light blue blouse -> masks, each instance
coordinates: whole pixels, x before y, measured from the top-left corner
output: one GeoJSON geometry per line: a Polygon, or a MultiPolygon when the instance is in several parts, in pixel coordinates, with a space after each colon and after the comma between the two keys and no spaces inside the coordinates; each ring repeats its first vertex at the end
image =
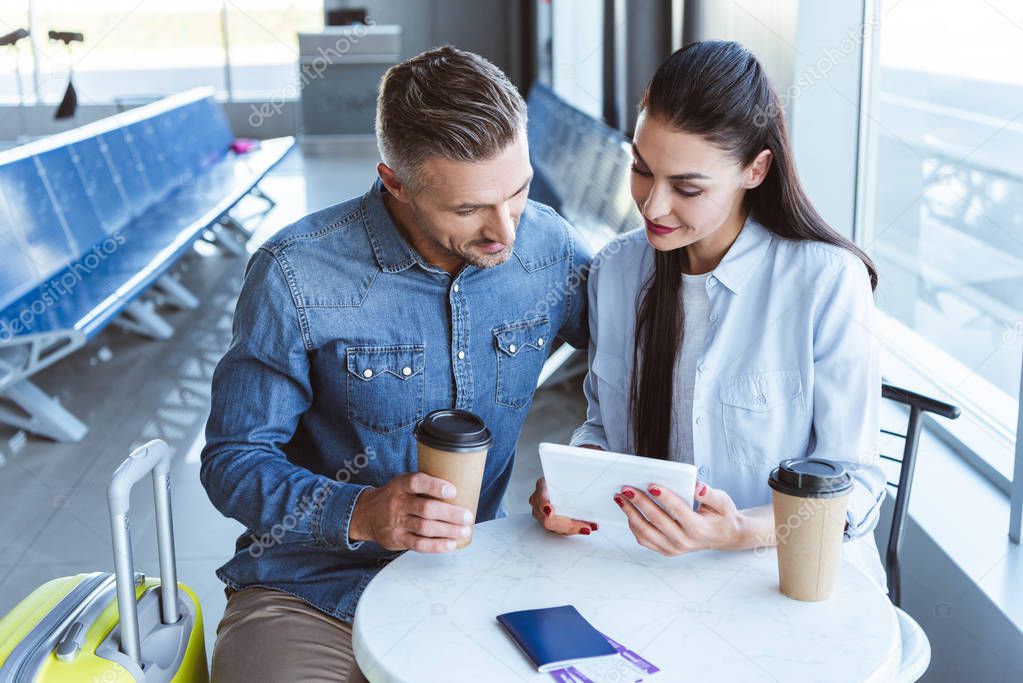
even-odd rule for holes
{"type": "MultiPolygon", "coordinates": [[[[856,563],[884,586],[884,578],[872,534],[887,485],[878,457],[880,382],[878,339],[874,333],[874,302],[867,271],[861,261],[847,250],[820,242],[784,240],[749,218],[722,261],[706,280],[709,305],[704,351],[697,365],[691,420],[694,463],[702,480],[729,493],[740,510],[771,503],[768,474],[782,459],[811,456],[844,462],[856,484],[848,502],[846,540],[856,563]]],[[[653,270],[653,250],[641,229],[618,237],[593,258],[589,279],[589,371],[583,386],[588,403],[587,420],[573,435],[572,445],[591,444],[616,452],[633,452],[627,394],[632,376],[635,318],[642,286],[653,270]]]]}

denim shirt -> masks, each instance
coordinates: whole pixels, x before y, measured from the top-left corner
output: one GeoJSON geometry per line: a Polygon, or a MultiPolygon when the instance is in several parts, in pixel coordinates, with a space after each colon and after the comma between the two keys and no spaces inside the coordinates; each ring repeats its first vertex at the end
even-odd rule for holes
{"type": "MultiPolygon", "coordinates": [[[[770,471],[784,458],[818,457],[843,462],[855,480],[847,511],[847,557],[883,586],[884,576],[872,535],[886,491],[886,477],[879,463],[879,408],[881,392],[878,339],[874,333],[874,303],[867,272],[859,258],[843,248],[819,242],[781,239],[749,218],[731,248],[704,282],[709,302],[706,337],[696,365],[690,421],[694,459],[700,480],[728,492],[740,510],[771,503],[772,495],[767,482],[770,471]]],[[[593,259],[588,281],[590,333],[589,372],[583,386],[588,401],[587,420],[573,435],[572,444],[594,444],[615,452],[634,452],[628,394],[632,376],[636,312],[644,283],[653,270],[653,250],[641,229],[624,235],[608,245],[593,259]]]]}
{"type": "Polygon", "coordinates": [[[216,370],[200,478],[216,508],[247,526],[230,560],[216,573],[231,588],[262,586],[286,592],[341,620],[352,621],[359,596],[376,572],[398,554],[372,542],[351,542],[348,533],[352,512],[361,491],[418,468],[413,426],[432,409],[466,409],[482,417],[495,438],[486,463],[477,521],[504,516],[500,503],[510,478],[515,445],[541,370],[556,336],[581,349],[588,343],[584,276],[591,254],[563,218],[544,205],[528,201],[519,221],[512,257],[499,266],[481,270],[468,264],[455,276],[426,263],[399,233],[384,205],[379,180],[367,194],[313,214],[280,231],[251,257],[235,312],[232,343],[216,370]]]}

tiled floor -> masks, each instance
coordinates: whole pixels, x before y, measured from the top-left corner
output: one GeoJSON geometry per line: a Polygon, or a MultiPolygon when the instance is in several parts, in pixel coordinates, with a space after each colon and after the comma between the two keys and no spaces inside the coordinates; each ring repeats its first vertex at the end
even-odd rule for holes
{"type": "MultiPolygon", "coordinates": [[[[174,448],[173,499],[179,579],[194,588],[203,605],[207,644],[210,652],[226,599],[214,571],[228,556],[241,526],[214,510],[198,480],[198,459],[209,403],[209,386],[213,369],[230,339],[231,314],[243,272],[244,260],[223,255],[213,249],[191,255],[181,267],[182,281],[203,300],[199,310],[171,312],[167,317],[178,331],[171,340],[159,343],[109,328],[90,345],[34,378],[38,385],[55,395],[92,429],[81,444],[57,444],[33,437],[0,468],[0,498],[4,522],[0,524],[0,614],[4,614],[39,584],[58,576],[110,568],[112,553],[104,489],[112,471],[134,446],[154,438],[164,439],[174,448]]],[[[312,157],[295,152],[261,186],[280,203],[260,221],[249,250],[281,227],[305,214],[367,190],[375,176],[375,154],[354,153],[312,157]]],[[[585,413],[578,377],[543,389],[537,397],[519,443],[513,478],[504,504],[510,512],[525,511],[539,468],[536,445],[540,440],[565,441],[585,413]]],[[[150,487],[138,486],[133,497],[134,556],[137,570],[155,573],[157,568],[150,487]]],[[[237,216],[256,215],[264,203],[253,198],[237,208],[237,216]]],[[[0,428],[0,436],[5,443],[13,434],[0,428]]]]}

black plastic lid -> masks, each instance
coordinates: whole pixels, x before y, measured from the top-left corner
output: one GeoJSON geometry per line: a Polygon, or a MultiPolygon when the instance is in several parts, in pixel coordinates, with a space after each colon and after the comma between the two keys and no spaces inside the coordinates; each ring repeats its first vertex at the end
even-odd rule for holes
{"type": "Polygon", "coordinates": [[[769,483],[772,489],[791,496],[820,498],[836,497],[847,493],[852,487],[852,478],[840,463],[816,458],[796,458],[782,461],[770,474],[769,483]]]}
{"type": "Polygon", "coordinates": [[[436,449],[454,452],[474,452],[489,447],[492,442],[492,435],[481,418],[467,411],[457,410],[435,410],[427,415],[415,428],[415,436],[419,442],[436,449]]]}

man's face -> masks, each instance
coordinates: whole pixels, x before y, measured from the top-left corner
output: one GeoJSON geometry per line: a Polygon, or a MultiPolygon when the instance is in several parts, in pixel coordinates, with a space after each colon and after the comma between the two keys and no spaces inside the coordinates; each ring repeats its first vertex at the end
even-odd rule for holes
{"type": "Polygon", "coordinates": [[[485,161],[464,162],[435,157],[426,161],[421,168],[417,187],[408,189],[408,204],[422,233],[443,253],[480,268],[489,268],[505,262],[511,255],[518,223],[525,205],[532,174],[525,133],[521,131],[514,141],[493,158],[485,161]]]}

